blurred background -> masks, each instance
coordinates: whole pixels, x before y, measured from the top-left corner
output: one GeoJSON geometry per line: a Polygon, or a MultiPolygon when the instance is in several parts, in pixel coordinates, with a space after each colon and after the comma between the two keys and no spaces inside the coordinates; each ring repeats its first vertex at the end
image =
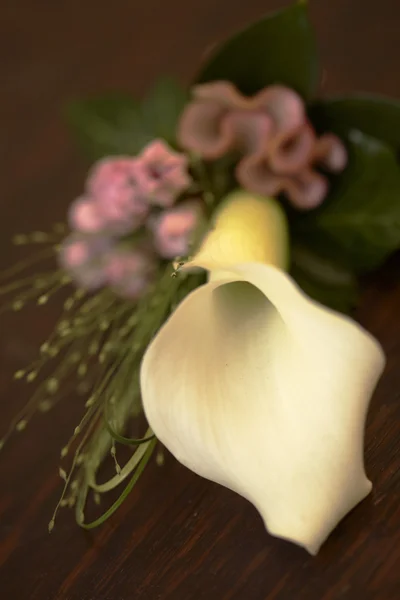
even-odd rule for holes
{"type": "MultiPolygon", "coordinates": [[[[162,472],[153,466],[140,488],[117,516],[99,532],[89,536],[78,530],[71,515],[63,514],[52,537],[47,535],[47,524],[61,488],[57,476],[58,454],[79,409],[73,403],[37,420],[0,455],[0,597],[5,600],[52,599],[89,600],[223,599],[235,600],[355,598],[358,589],[368,598],[395,599],[398,580],[393,550],[396,540],[380,519],[365,549],[368,530],[359,525],[375,523],[371,505],[360,507],[358,520],[341,529],[322,557],[313,561],[296,548],[266,538],[258,517],[245,501],[192,475],[170,460],[162,472]],[[347,554],[339,542],[350,530],[353,545],[347,554]],[[364,585],[367,571],[373,569],[368,590],[364,585]],[[374,545],[381,543],[381,558],[375,557],[374,545]]],[[[287,5],[288,1],[262,0],[167,0],[109,0],[2,0],[0,10],[0,209],[0,269],[21,255],[10,241],[13,234],[47,228],[64,218],[69,202],[80,193],[88,165],[63,121],[63,109],[73,98],[120,90],[141,96],[160,74],[170,73],[189,83],[207,47],[268,11],[287,5]]],[[[321,95],[357,90],[400,97],[400,0],[310,0],[310,14],[316,30],[323,70],[321,95]]],[[[26,390],[12,383],[12,373],[34,357],[37,347],[50,331],[60,307],[56,303],[42,308],[29,309],[17,315],[0,315],[0,424],[3,428],[27,395],[26,390]]],[[[360,313],[363,320],[393,352],[400,352],[393,337],[393,316],[400,297],[398,292],[376,285],[367,292],[360,313]]],[[[386,415],[376,410],[371,418],[384,420],[386,415]]],[[[396,473],[393,450],[389,451],[392,471],[396,473]]],[[[388,379],[381,393],[393,385],[388,379]]]]}

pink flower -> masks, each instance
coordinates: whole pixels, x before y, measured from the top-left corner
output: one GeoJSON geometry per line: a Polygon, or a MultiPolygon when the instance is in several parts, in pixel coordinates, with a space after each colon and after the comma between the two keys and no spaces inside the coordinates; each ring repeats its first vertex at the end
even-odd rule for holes
{"type": "Polygon", "coordinates": [[[216,159],[235,149],[239,149],[247,155],[268,147],[276,149],[291,139],[304,124],[306,119],[303,101],[294,91],[279,84],[265,88],[251,98],[244,97],[230,82],[218,81],[194,87],[194,100],[186,108],[181,119],[178,132],[178,138],[181,145],[207,159],[216,159]],[[268,120],[267,136],[246,134],[246,128],[254,128],[254,116],[264,117],[264,124],[268,120]]]}
{"type": "Polygon", "coordinates": [[[332,172],[341,172],[347,164],[347,152],[342,142],[333,134],[326,134],[318,138],[307,118],[303,101],[294,91],[279,85],[269,86],[250,98],[245,97],[229,82],[218,81],[194,87],[194,100],[186,107],[180,122],[178,136],[181,146],[207,159],[217,159],[230,152],[240,152],[242,156],[236,166],[236,179],[247,190],[266,195],[285,194],[290,202],[298,209],[311,209],[320,205],[328,191],[328,180],[312,168],[318,166],[332,172]]]}
{"type": "Polygon", "coordinates": [[[105,275],[107,279],[107,283],[115,290],[117,294],[133,300],[137,299],[145,293],[154,280],[157,268],[157,261],[153,255],[144,248],[118,248],[107,254],[105,265],[105,275]]]}
{"type": "Polygon", "coordinates": [[[110,241],[106,238],[95,236],[88,236],[77,234],[70,234],[64,241],[61,247],[59,257],[60,265],[68,272],[78,285],[90,290],[94,290],[103,286],[106,281],[103,264],[104,257],[110,247],[110,241]]]}
{"type": "Polygon", "coordinates": [[[296,208],[300,210],[309,210],[314,209],[321,205],[329,191],[328,180],[321,174],[311,169],[304,169],[296,176],[287,179],[283,181],[282,190],[286,195],[291,204],[296,208]]]}
{"type": "Polygon", "coordinates": [[[154,279],[158,264],[158,260],[153,251],[144,245],[130,248],[119,245],[115,239],[105,237],[84,235],[74,233],[65,239],[60,249],[59,260],[61,267],[69,273],[77,285],[92,291],[108,285],[120,296],[131,299],[136,299],[145,293],[154,279]]]}
{"type": "Polygon", "coordinates": [[[168,210],[161,212],[158,216],[154,218],[150,225],[154,236],[154,244],[157,251],[162,258],[169,259],[186,256],[189,252],[194,232],[199,225],[202,217],[201,204],[196,201],[188,201],[168,210]]]}
{"type": "Polygon", "coordinates": [[[336,135],[327,133],[321,136],[316,142],[313,155],[313,161],[330,171],[335,173],[343,171],[347,164],[348,160],[347,150],[343,143],[336,135]]]}
{"type": "Polygon", "coordinates": [[[82,196],[75,201],[71,206],[69,212],[69,223],[72,229],[78,232],[85,233],[99,233],[105,228],[105,220],[99,209],[98,205],[90,197],[82,196]]]}
{"type": "Polygon", "coordinates": [[[316,208],[322,203],[328,192],[328,181],[325,177],[311,168],[304,168],[295,175],[280,175],[271,170],[270,165],[267,160],[261,157],[253,155],[242,160],[237,167],[236,174],[237,178],[241,183],[244,188],[252,192],[266,196],[276,196],[280,194],[285,194],[290,203],[296,208],[300,210],[310,210],[316,208]]]}
{"type": "Polygon", "coordinates": [[[87,240],[81,239],[77,239],[71,236],[65,240],[61,248],[60,255],[63,266],[69,270],[79,269],[89,262],[91,255],[90,249],[87,240]]]}
{"type": "Polygon", "coordinates": [[[238,110],[234,110],[225,117],[223,124],[224,129],[230,135],[234,135],[235,140],[234,143],[236,147],[242,149],[245,154],[251,154],[257,151],[264,154],[267,150],[273,136],[274,124],[270,116],[260,111],[247,112],[238,110]]]}
{"type": "Polygon", "coordinates": [[[191,179],[187,171],[188,163],[187,157],[183,154],[174,152],[166,143],[161,140],[155,140],[147,145],[138,158],[138,163],[141,174],[141,182],[143,186],[142,190],[144,195],[150,203],[164,207],[171,206],[177,198],[191,183],[191,179]]]}
{"type": "Polygon", "coordinates": [[[113,157],[102,160],[96,164],[89,175],[86,185],[87,193],[93,200],[103,218],[108,230],[120,233],[137,230],[142,225],[149,212],[149,207],[145,197],[146,183],[141,165],[137,159],[128,157],[113,157]]]}
{"type": "Polygon", "coordinates": [[[310,123],[306,122],[304,124],[280,143],[273,139],[267,151],[267,155],[272,170],[278,174],[294,175],[298,173],[303,169],[307,167],[312,157],[316,139],[316,135],[310,123]]]}

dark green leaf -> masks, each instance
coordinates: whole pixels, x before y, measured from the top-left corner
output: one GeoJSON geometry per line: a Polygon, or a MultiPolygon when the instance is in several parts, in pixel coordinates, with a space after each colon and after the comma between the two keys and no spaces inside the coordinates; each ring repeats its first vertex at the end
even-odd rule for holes
{"type": "Polygon", "coordinates": [[[197,82],[205,82],[215,80],[228,80],[235,84],[243,93],[252,94],[266,86],[275,83],[280,83],[292,88],[306,98],[310,98],[314,93],[318,79],[318,64],[315,40],[313,30],[309,21],[306,2],[302,1],[286,9],[267,16],[231,38],[214,51],[197,78],[197,82]]]}
{"type": "Polygon", "coordinates": [[[378,266],[396,249],[400,246],[400,169],[393,150],[382,142],[355,130],[350,133],[348,142],[349,154],[349,166],[342,175],[336,178],[332,191],[325,203],[321,208],[304,216],[299,216],[293,224],[293,237],[322,256],[336,260],[352,269],[362,272],[368,271],[378,266]]]}
{"type": "Polygon", "coordinates": [[[353,310],[357,302],[358,294],[358,286],[357,281],[353,273],[334,262],[320,257],[304,247],[298,246],[292,247],[292,259],[291,274],[302,289],[311,297],[321,303],[331,308],[347,314],[353,310]]]}
{"type": "Polygon", "coordinates": [[[68,107],[67,114],[69,122],[76,134],[82,145],[91,158],[96,159],[109,155],[136,154],[141,151],[143,147],[155,138],[163,138],[172,145],[175,145],[176,131],[178,120],[187,99],[184,89],[171,79],[162,79],[154,87],[140,105],[128,96],[118,95],[109,95],[98,98],[81,100],[73,103],[68,107]]]}
{"type": "Polygon", "coordinates": [[[187,91],[173,79],[169,78],[160,79],[144,100],[142,107],[142,117],[149,131],[153,132],[155,137],[159,137],[164,139],[173,146],[176,142],[176,134],[179,118],[188,99],[187,91]]]}
{"type": "Polygon", "coordinates": [[[354,95],[345,97],[339,97],[316,103],[310,110],[312,120],[320,130],[330,130],[340,134],[354,128],[388,143],[400,149],[400,101],[382,96],[364,95],[354,95]]]}
{"type": "Polygon", "coordinates": [[[109,95],[105,97],[76,101],[69,106],[67,110],[68,121],[84,149],[92,159],[97,159],[108,155],[135,154],[142,149],[144,145],[152,139],[151,133],[145,129],[140,113],[134,100],[126,96],[116,95],[109,95]]]}

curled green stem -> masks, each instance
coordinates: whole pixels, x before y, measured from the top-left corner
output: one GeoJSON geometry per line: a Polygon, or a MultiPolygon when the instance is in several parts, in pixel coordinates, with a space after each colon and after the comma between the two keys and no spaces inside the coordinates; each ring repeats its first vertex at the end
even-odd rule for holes
{"type": "Polygon", "coordinates": [[[87,530],[93,529],[101,525],[116,512],[119,507],[120,507],[135,485],[143,472],[156,446],[157,440],[153,439],[146,448],[144,453],[131,479],[118,498],[105,513],[95,520],[89,523],[84,523],[84,513],[83,511],[87,493],[87,488],[82,488],[82,493],[77,504],[76,509],[77,521],[79,526],[87,530]]]}
{"type": "Polygon", "coordinates": [[[149,438],[149,441],[141,444],[136,450],[132,456],[122,468],[120,472],[115,475],[103,484],[97,484],[95,477],[96,470],[88,467],[87,480],[88,485],[95,491],[99,493],[105,493],[114,489],[120,485],[138,466],[147,452],[149,447],[157,441],[150,428],[149,428],[145,435],[149,438]]]}

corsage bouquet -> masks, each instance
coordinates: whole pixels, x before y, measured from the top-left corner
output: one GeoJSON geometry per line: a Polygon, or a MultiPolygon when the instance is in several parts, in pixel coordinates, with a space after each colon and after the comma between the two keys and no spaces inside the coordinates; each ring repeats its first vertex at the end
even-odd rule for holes
{"type": "Polygon", "coordinates": [[[385,98],[362,95],[317,99],[319,76],[317,54],[304,0],[263,19],[212,49],[187,90],[170,78],[161,79],[141,102],[118,94],[75,102],[69,109],[70,123],[94,161],[80,195],[71,203],[67,225],[57,223],[52,231],[15,236],[15,244],[42,247],[3,276],[2,293],[4,307],[18,312],[30,301],[44,306],[57,291],[70,288],[61,317],[33,364],[17,371],[14,377],[37,386],[29,402],[0,439],[1,448],[12,433],[23,430],[36,412],[46,412],[68,392],[83,403],[82,419],[61,451],[64,488],[58,506],[74,507],[78,525],[88,529],[100,524],[117,510],[135,485],[159,442],[193,472],[234,490],[254,504],[272,535],[289,539],[315,554],[337,523],[372,490],[363,461],[364,425],[369,402],[386,361],[379,343],[348,315],[357,303],[358,277],[380,266],[400,245],[400,103],[385,98]],[[88,523],[85,517],[86,502],[119,488],[121,493],[103,514],[88,523]],[[98,470],[109,456],[116,466],[109,480],[102,481],[98,470]],[[132,437],[134,421],[148,420],[140,437],[132,437]],[[129,449],[129,457],[121,464],[121,446],[129,449]]]}

